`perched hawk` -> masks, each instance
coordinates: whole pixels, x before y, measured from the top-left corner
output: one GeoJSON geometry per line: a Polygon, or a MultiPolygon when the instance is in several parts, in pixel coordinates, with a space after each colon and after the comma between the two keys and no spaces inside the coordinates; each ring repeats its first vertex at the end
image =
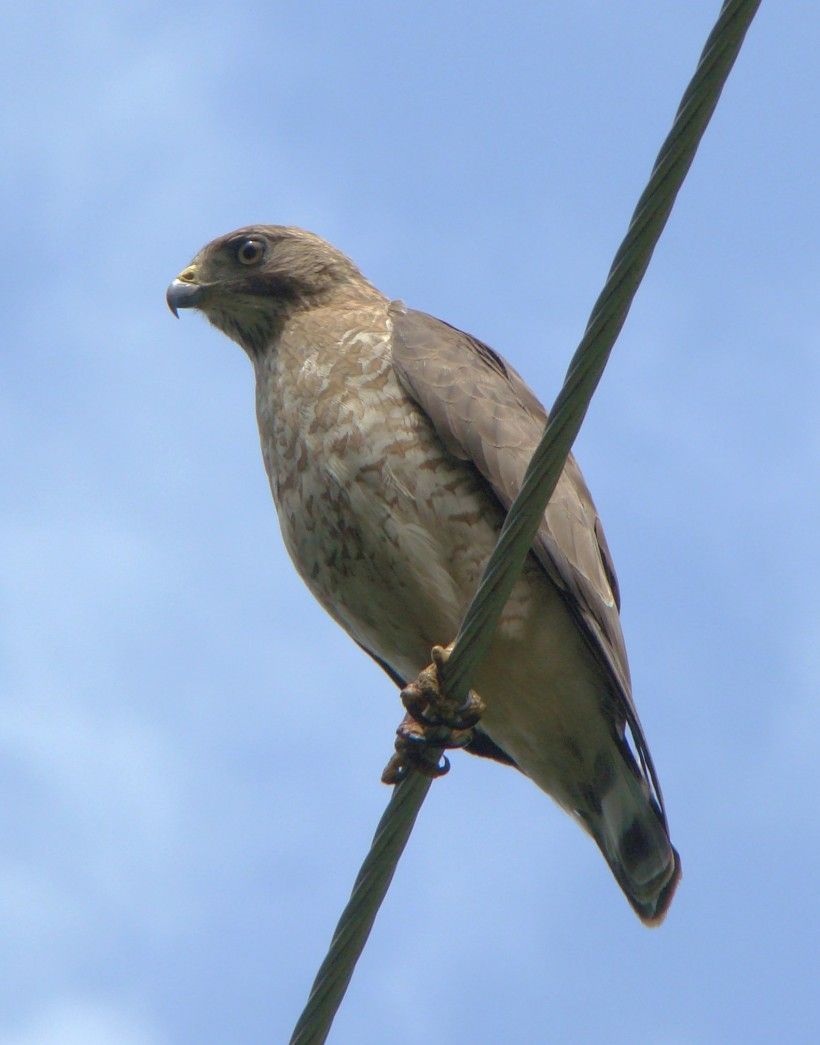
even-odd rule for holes
{"type": "MultiPolygon", "coordinates": [[[[251,226],[223,236],[203,248],[167,289],[170,309],[196,308],[247,352],[255,369],[257,413],[263,457],[287,550],[305,583],[329,614],[396,680],[413,680],[429,661],[431,646],[452,640],[547,420],[544,408],[516,372],[487,345],[441,321],[386,299],[346,256],[312,233],[289,227],[251,226]]],[[[680,876],[680,859],[671,845],[659,785],[632,697],[620,619],[616,576],[599,517],[576,462],[570,456],[488,653],[472,683],[486,704],[472,749],[518,767],[591,833],[634,910],[649,925],[662,921],[680,876]]]]}

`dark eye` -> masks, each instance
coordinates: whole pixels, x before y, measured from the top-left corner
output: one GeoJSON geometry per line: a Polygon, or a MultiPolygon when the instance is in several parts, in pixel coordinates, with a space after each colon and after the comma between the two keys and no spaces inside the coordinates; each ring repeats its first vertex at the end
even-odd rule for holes
{"type": "Polygon", "coordinates": [[[257,264],[262,260],[265,250],[265,246],[262,240],[254,238],[250,238],[241,242],[237,249],[237,257],[240,263],[248,266],[257,264]]]}

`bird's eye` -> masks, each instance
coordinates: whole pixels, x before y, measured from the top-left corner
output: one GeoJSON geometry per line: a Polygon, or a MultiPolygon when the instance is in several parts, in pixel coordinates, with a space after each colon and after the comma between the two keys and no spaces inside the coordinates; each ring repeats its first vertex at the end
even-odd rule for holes
{"type": "Polygon", "coordinates": [[[264,254],[265,249],[264,242],[259,239],[251,238],[241,242],[237,249],[237,257],[240,263],[247,266],[258,264],[261,260],[264,254]]]}

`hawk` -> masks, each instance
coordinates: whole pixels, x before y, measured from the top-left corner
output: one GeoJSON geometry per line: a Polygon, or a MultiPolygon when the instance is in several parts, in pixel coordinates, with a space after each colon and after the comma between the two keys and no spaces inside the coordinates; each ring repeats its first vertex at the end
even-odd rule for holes
{"type": "MultiPolygon", "coordinates": [[[[166,296],[170,309],[195,308],[245,350],[256,372],[256,408],[263,457],[287,550],[304,582],[328,613],[398,682],[413,680],[428,663],[432,646],[453,638],[548,419],[544,408],[514,369],[489,346],[444,322],[389,299],[367,280],[349,258],[313,233],[290,227],[260,225],[240,229],[208,243],[170,285],[166,296]]],[[[680,877],[680,858],[670,842],[661,790],[633,700],[620,619],[618,583],[600,520],[577,463],[570,456],[473,686],[486,705],[471,748],[520,769],[591,834],[635,912],[649,926],[662,922],[680,877]]]]}

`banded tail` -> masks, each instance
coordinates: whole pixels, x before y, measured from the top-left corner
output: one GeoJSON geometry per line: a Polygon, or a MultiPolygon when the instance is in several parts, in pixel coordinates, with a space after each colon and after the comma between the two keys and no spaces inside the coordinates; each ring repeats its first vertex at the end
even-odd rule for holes
{"type": "Polygon", "coordinates": [[[680,856],[671,844],[664,815],[646,780],[640,772],[626,744],[618,744],[622,757],[616,761],[614,780],[600,801],[600,812],[584,812],[583,817],[619,885],[638,916],[646,925],[657,926],[663,921],[681,875],[680,856]]]}

